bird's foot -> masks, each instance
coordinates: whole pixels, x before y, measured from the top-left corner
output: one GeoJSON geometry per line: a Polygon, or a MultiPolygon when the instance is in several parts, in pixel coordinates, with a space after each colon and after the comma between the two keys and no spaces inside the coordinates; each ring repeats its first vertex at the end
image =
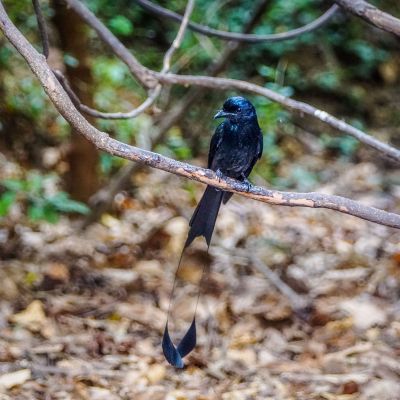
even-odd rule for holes
{"type": "Polygon", "coordinates": [[[243,182],[246,186],[246,192],[250,192],[251,186],[252,188],[252,184],[246,177],[243,181],[243,182]]]}
{"type": "Polygon", "coordinates": [[[218,182],[221,182],[221,180],[224,176],[220,169],[217,169],[216,171],[216,175],[218,179],[218,182]]]}

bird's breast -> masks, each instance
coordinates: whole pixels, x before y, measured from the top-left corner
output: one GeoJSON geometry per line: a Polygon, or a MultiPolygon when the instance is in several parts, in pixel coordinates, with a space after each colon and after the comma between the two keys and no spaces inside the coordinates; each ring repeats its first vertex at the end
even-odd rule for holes
{"type": "Polygon", "coordinates": [[[241,178],[243,174],[247,172],[250,166],[254,164],[254,160],[257,155],[258,150],[258,131],[255,129],[251,129],[247,126],[243,127],[238,124],[231,124],[228,129],[225,130],[223,138],[219,147],[215,155],[213,165],[214,169],[219,169],[224,174],[233,178],[241,178]]]}

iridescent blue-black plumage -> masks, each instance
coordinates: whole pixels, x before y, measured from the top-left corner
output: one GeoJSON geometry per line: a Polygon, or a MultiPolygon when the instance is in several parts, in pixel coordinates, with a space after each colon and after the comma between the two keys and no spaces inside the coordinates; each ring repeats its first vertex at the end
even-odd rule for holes
{"type": "Polygon", "coordinates": [[[261,156],[263,148],[263,137],[258,122],[255,108],[249,101],[242,97],[231,97],[224,103],[223,109],[216,114],[215,118],[219,118],[224,117],[225,119],[217,128],[211,140],[208,163],[208,167],[229,177],[241,180],[247,179],[255,163],[261,156]]]}
{"type": "MultiPolygon", "coordinates": [[[[225,118],[223,122],[218,126],[211,140],[208,161],[208,167],[220,174],[242,181],[248,182],[247,178],[250,174],[257,160],[261,157],[263,149],[263,137],[258,122],[255,108],[247,99],[238,96],[228,98],[224,103],[222,108],[213,118],[225,118]]],[[[222,191],[208,185],[189,223],[190,228],[183,252],[197,236],[204,236],[209,247],[220,205],[222,201],[226,203],[233,193],[222,191]]],[[[183,357],[191,352],[196,344],[196,333],[195,320],[194,317],[191,326],[178,346],[176,348],[170,339],[167,324],[164,333],[162,346],[165,357],[170,364],[178,368],[184,368],[183,357]]]]}
{"type": "MultiPolygon", "coordinates": [[[[228,177],[247,182],[247,178],[250,174],[257,160],[261,157],[263,149],[263,137],[258,122],[255,108],[248,100],[242,97],[231,97],[226,100],[221,110],[213,117],[226,119],[218,126],[211,140],[208,161],[208,168],[228,177]]],[[[209,246],[220,204],[222,200],[225,204],[233,194],[229,192],[223,192],[210,186],[208,186],[192,217],[186,245],[187,247],[197,236],[204,236],[209,246]]]]}

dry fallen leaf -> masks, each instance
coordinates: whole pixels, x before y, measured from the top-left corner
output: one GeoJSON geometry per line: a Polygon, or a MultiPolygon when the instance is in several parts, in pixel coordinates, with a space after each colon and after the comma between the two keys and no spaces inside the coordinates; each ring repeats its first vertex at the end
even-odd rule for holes
{"type": "Polygon", "coordinates": [[[98,387],[90,387],[88,391],[89,396],[90,400],[118,400],[121,398],[120,397],[114,394],[109,390],[104,388],[98,387]]]}
{"type": "Polygon", "coordinates": [[[38,332],[46,325],[47,321],[42,302],[38,300],[35,300],[31,303],[30,303],[26,309],[20,312],[15,314],[10,317],[10,321],[34,332],[38,332]]]}
{"type": "Polygon", "coordinates": [[[9,389],[15,386],[23,384],[25,382],[31,378],[31,371],[28,369],[24,369],[20,370],[9,373],[4,374],[0,376],[0,389],[2,388],[9,389]]]}
{"type": "Polygon", "coordinates": [[[340,306],[342,310],[343,310],[350,314],[353,320],[354,326],[358,329],[365,330],[375,325],[381,325],[385,324],[387,317],[384,308],[380,307],[374,303],[372,298],[364,297],[358,297],[349,299],[342,301],[340,306]]]}
{"type": "Polygon", "coordinates": [[[62,263],[52,263],[47,266],[45,274],[50,278],[53,280],[62,282],[66,282],[68,281],[70,276],[68,266],[62,263]]]}
{"type": "Polygon", "coordinates": [[[151,384],[154,384],[164,379],[166,374],[166,369],[164,365],[160,364],[154,364],[150,366],[145,375],[148,380],[151,384]]]}
{"type": "Polygon", "coordinates": [[[243,363],[247,368],[251,368],[255,366],[257,361],[257,357],[255,352],[252,348],[249,348],[245,349],[238,350],[234,349],[229,349],[227,353],[228,358],[243,363]]]}

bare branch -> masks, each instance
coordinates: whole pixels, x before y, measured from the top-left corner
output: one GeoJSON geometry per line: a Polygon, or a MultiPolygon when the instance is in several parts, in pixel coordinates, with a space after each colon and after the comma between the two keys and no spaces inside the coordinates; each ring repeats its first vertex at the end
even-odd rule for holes
{"type": "Polygon", "coordinates": [[[268,282],[278,290],[286,299],[290,305],[294,313],[301,318],[304,319],[308,318],[313,309],[313,299],[303,295],[299,294],[294,290],[285,282],[281,279],[280,275],[269,267],[257,254],[257,249],[251,245],[246,250],[238,248],[226,248],[222,246],[214,247],[214,246],[210,248],[210,253],[217,257],[221,255],[221,251],[230,256],[234,256],[243,260],[243,265],[251,265],[268,280],[268,282]]]}
{"type": "MultiPolygon", "coordinates": [[[[161,85],[158,85],[155,89],[151,89],[149,96],[146,99],[140,106],[128,112],[122,112],[108,113],[99,111],[88,106],[82,103],[69,84],[67,79],[61,71],[57,70],[53,70],[54,75],[56,76],[78,109],[86,114],[97,118],[110,119],[128,119],[137,117],[139,115],[152,105],[159,95],[161,91],[161,85]]],[[[45,21],[40,7],[39,0],[32,0],[35,13],[37,18],[38,26],[42,42],[43,52],[44,56],[48,59],[49,53],[49,40],[45,21]]]]}
{"type": "Polygon", "coordinates": [[[92,108],[82,103],[78,97],[69,84],[68,81],[62,72],[58,70],[52,70],[52,71],[59,81],[71,99],[77,109],[78,109],[86,114],[96,118],[109,119],[130,119],[135,118],[151,106],[158,97],[161,91],[161,85],[159,85],[153,89],[150,89],[149,94],[145,101],[139,106],[135,108],[128,112],[118,112],[112,113],[102,112],[98,110],[92,108]]]}
{"type": "MultiPolygon", "coordinates": [[[[82,103],[69,84],[68,81],[62,72],[53,70],[54,75],[56,76],[75,105],[80,111],[95,118],[110,119],[131,119],[136,117],[139,115],[152,105],[161,93],[162,85],[157,85],[154,89],[150,89],[149,95],[141,105],[128,112],[116,112],[112,113],[108,112],[103,112],[90,107],[82,103]]],[[[161,72],[165,73],[169,71],[170,67],[170,62],[174,53],[180,46],[183,39],[186,28],[189,21],[189,18],[194,6],[194,0],[189,0],[187,6],[183,20],[176,37],[168,51],[166,53],[164,59],[163,68],[161,72]]],[[[45,23],[38,0],[33,0],[43,43],[43,48],[47,50],[46,58],[48,58],[48,40],[45,23]]]]}
{"type": "Polygon", "coordinates": [[[104,43],[108,45],[116,56],[122,60],[128,67],[131,72],[145,88],[153,88],[159,83],[150,74],[150,70],[143,66],[117,38],[103,25],[91,11],[87,9],[83,3],[77,0],[72,1],[66,1],[67,4],[90,26],[95,29],[95,30],[104,43]]]}
{"type": "Polygon", "coordinates": [[[184,15],[181,21],[181,25],[180,26],[176,37],[170,47],[167,51],[164,57],[163,62],[163,67],[161,71],[163,73],[167,73],[170,69],[170,64],[174,53],[180,46],[182,42],[189,22],[190,16],[193,10],[194,6],[194,0],[188,0],[184,15]]]}
{"type": "Polygon", "coordinates": [[[39,2],[39,0],[32,0],[33,5],[34,9],[37,19],[38,26],[41,38],[43,51],[43,55],[48,59],[49,53],[49,42],[47,30],[46,25],[41,9],[39,2]]]}
{"type": "Polygon", "coordinates": [[[376,7],[365,1],[361,0],[335,0],[335,2],[345,9],[381,29],[394,34],[400,38],[400,19],[396,18],[388,13],[382,11],[376,7]]]}
{"type": "MultiPolygon", "coordinates": [[[[214,29],[207,26],[191,22],[188,25],[190,29],[204,35],[217,37],[224,40],[235,41],[249,43],[274,42],[292,39],[303,34],[311,32],[319,28],[328,22],[340,7],[333,5],[325,13],[315,20],[308,24],[302,27],[286,32],[275,34],[260,35],[254,34],[247,34],[223,31],[214,29]]],[[[183,18],[180,14],[175,13],[148,0],[136,0],[137,3],[147,10],[155,14],[165,18],[165,17],[177,22],[181,22],[183,18]]]]}
{"type": "Polygon", "coordinates": [[[230,178],[219,179],[214,171],[198,167],[171,159],[152,152],[122,143],[112,138],[107,134],[98,130],[93,126],[80,114],[46,62],[44,57],[38,53],[17,28],[13,24],[7,15],[0,0],[0,28],[6,37],[27,62],[32,71],[36,75],[48,96],[60,113],[73,128],[89,140],[99,149],[120,157],[137,162],[184,177],[250,198],[270,204],[279,205],[330,209],[383,225],[400,229],[400,215],[363,205],[355,201],[342,197],[318,193],[297,193],[276,191],[254,186],[248,191],[247,185],[230,178]]]}
{"type": "MultiPolygon", "coordinates": [[[[204,76],[189,76],[159,73],[146,68],[146,76],[148,82],[152,81],[155,86],[159,82],[167,84],[174,84],[199,86],[209,88],[215,90],[223,90],[234,89],[260,95],[270,99],[280,104],[285,108],[291,111],[302,115],[306,114],[321,121],[343,133],[350,135],[367,145],[372,147],[393,160],[400,163],[400,150],[388,144],[384,143],[324,111],[306,103],[294,100],[286,97],[270,89],[262,87],[258,85],[238,80],[223,78],[216,78],[204,76]]],[[[131,59],[132,55],[116,37],[112,35],[97,17],[92,14],[84,5],[77,0],[65,0],[71,8],[73,8],[99,35],[122,61],[129,65],[136,67],[137,60],[134,57],[134,63],[131,59]],[[116,40],[118,43],[118,48],[114,48],[116,40]],[[122,52],[120,49],[122,47],[126,50],[122,52]]],[[[134,74],[141,73],[141,70],[132,70],[134,74]]]]}
{"type": "MultiPolygon", "coordinates": [[[[129,178],[143,167],[143,165],[131,163],[121,168],[112,178],[108,183],[90,198],[91,212],[83,222],[82,228],[85,228],[100,217],[103,213],[109,209],[116,194],[127,186],[129,182],[129,178]]],[[[159,120],[160,124],[155,129],[151,137],[146,134],[142,135],[151,142],[147,147],[145,142],[141,147],[150,150],[160,143],[169,129],[182,117],[195,100],[199,101],[206,89],[199,87],[192,87],[180,101],[171,109],[164,113],[159,120]]],[[[242,44],[241,42],[228,42],[222,53],[218,59],[205,70],[208,75],[215,76],[224,70],[235,53],[239,49],[242,44]]],[[[249,32],[256,25],[263,13],[269,1],[270,0],[261,0],[257,4],[249,20],[243,27],[243,32],[249,32]]]]}
{"type": "Polygon", "coordinates": [[[335,117],[330,114],[311,105],[303,102],[288,98],[270,89],[251,83],[239,80],[224,78],[218,78],[202,76],[167,74],[153,73],[161,83],[171,83],[183,85],[189,85],[200,86],[216,90],[229,90],[233,89],[260,95],[270,99],[280,104],[287,109],[302,115],[306,114],[311,116],[342,132],[350,135],[362,142],[374,148],[395,161],[400,162],[400,150],[388,144],[382,142],[358,129],[335,117]]]}
{"type": "Polygon", "coordinates": [[[135,118],[141,114],[149,108],[155,101],[158,97],[161,91],[161,85],[159,85],[155,88],[150,90],[148,97],[137,107],[128,112],[116,112],[112,113],[108,112],[102,112],[95,109],[89,107],[83,104],[80,104],[79,109],[83,112],[87,114],[97,118],[108,119],[131,119],[135,118]]]}

